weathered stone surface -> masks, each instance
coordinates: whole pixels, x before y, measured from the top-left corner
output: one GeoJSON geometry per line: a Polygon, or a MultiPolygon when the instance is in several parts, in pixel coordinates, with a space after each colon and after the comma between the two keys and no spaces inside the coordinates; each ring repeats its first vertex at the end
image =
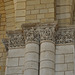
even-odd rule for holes
{"type": "Polygon", "coordinates": [[[64,57],[66,56],[62,55],[56,55],[56,63],[64,63],[65,62],[65,58],[64,57]]]}
{"type": "Polygon", "coordinates": [[[18,58],[7,58],[7,64],[5,64],[9,67],[13,67],[11,66],[15,67],[13,66],[18,66],[18,61],[19,63],[18,58]]]}
{"type": "Polygon", "coordinates": [[[23,57],[25,53],[25,50],[23,49],[11,49],[13,50],[9,50],[8,55],[8,57],[23,57]]]}
{"type": "Polygon", "coordinates": [[[67,64],[56,64],[56,71],[66,71],[67,69],[67,64]]]}

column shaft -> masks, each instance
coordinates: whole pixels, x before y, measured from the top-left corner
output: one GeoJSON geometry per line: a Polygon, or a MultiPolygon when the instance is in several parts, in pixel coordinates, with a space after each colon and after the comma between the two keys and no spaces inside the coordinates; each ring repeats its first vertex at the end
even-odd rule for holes
{"type": "Polygon", "coordinates": [[[40,57],[40,75],[54,75],[54,68],[55,58],[55,54],[54,50],[55,52],[55,47],[53,43],[49,42],[44,42],[42,43],[41,44],[40,57]]]}
{"type": "Polygon", "coordinates": [[[38,75],[38,67],[39,53],[39,45],[35,43],[30,43],[26,44],[25,58],[25,66],[24,75],[38,75]]]}

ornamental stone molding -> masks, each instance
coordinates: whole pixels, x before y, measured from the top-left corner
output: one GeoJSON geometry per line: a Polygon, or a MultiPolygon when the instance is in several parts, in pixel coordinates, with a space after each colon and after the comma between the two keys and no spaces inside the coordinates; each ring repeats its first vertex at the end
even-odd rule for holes
{"type": "Polygon", "coordinates": [[[75,28],[59,28],[57,32],[56,33],[56,38],[55,36],[56,40],[56,44],[63,44],[74,43],[74,32],[75,28]]]}
{"type": "Polygon", "coordinates": [[[56,25],[52,25],[46,24],[48,25],[43,25],[40,27],[39,28],[40,40],[41,42],[46,41],[50,41],[48,40],[55,42],[55,33],[56,25]]]}
{"type": "Polygon", "coordinates": [[[13,48],[24,47],[25,46],[25,42],[22,31],[18,30],[14,31],[8,31],[7,33],[9,40],[9,48],[13,48]]]}
{"type": "Polygon", "coordinates": [[[28,27],[30,28],[26,28],[24,31],[24,36],[26,41],[24,42],[27,43],[34,42],[39,43],[39,33],[36,27],[28,27]]]}
{"type": "Polygon", "coordinates": [[[22,25],[22,28],[24,32],[24,36],[27,44],[27,42],[35,42],[39,43],[41,41],[50,41],[48,40],[54,41],[55,39],[54,40],[54,35],[57,24],[57,22],[53,22],[55,23],[38,23],[30,24],[26,24],[22,25]]]}
{"type": "Polygon", "coordinates": [[[33,24],[26,24],[22,25],[22,30],[8,31],[7,34],[9,39],[8,40],[8,44],[6,44],[7,39],[6,42],[4,39],[3,42],[7,50],[10,48],[20,48],[21,46],[21,48],[25,47],[25,44],[28,43],[33,42],[37,43],[45,41],[51,41],[56,44],[62,44],[73,43],[74,41],[74,31],[75,29],[73,28],[68,28],[62,27],[64,28],[59,28],[57,27],[57,23],[43,23],[45,24],[41,23],[37,23],[33,24]]]}

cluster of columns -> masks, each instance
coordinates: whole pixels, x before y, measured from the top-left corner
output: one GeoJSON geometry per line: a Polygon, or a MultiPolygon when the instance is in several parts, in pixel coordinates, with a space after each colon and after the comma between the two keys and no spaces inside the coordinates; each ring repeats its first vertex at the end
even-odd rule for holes
{"type": "Polygon", "coordinates": [[[24,75],[54,75],[55,71],[54,69],[56,68],[54,68],[55,62],[55,40],[54,42],[55,36],[54,38],[56,24],[51,24],[53,25],[47,24],[43,24],[45,25],[42,25],[38,27],[26,27],[24,28],[23,26],[23,32],[25,44],[23,46],[25,45],[25,58],[24,62],[25,60],[24,65],[24,75]]]}

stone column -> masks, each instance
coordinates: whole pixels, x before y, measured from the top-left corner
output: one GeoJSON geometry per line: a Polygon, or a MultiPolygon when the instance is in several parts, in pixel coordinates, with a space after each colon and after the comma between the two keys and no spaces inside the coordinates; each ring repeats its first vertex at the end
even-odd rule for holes
{"type": "Polygon", "coordinates": [[[26,43],[25,52],[25,66],[24,75],[38,75],[38,68],[39,64],[38,66],[39,56],[39,35],[37,31],[36,32],[36,28],[32,27],[30,28],[28,28],[24,30],[25,34],[25,40],[26,38],[25,45],[26,43]]]}
{"type": "Polygon", "coordinates": [[[55,28],[56,25],[51,26],[50,24],[50,26],[48,25],[44,26],[41,26],[40,31],[40,75],[56,75],[54,74],[55,70],[53,69],[55,69],[54,64],[55,66],[55,42],[54,38],[55,28]]]}
{"type": "MultiPolygon", "coordinates": [[[[15,74],[20,75],[18,74],[22,75],[23,75],[24,67],[23,61],[24,63],[23,58],[24,60],[24,55],[25,49],[24,51],[25,47],[25,41],[23,36],[22,31],[10,31],[7,33],[8,35],[9,40],[7,41],[6,39],[7,42],[9,43],[5,43],[5,47],[8,52],[7,58],[6,61],[6,66],[5,75],[17,75],[15,74]]],[[[5,41],[5,40],[4,40],[4,41],[5,41]]]]}

